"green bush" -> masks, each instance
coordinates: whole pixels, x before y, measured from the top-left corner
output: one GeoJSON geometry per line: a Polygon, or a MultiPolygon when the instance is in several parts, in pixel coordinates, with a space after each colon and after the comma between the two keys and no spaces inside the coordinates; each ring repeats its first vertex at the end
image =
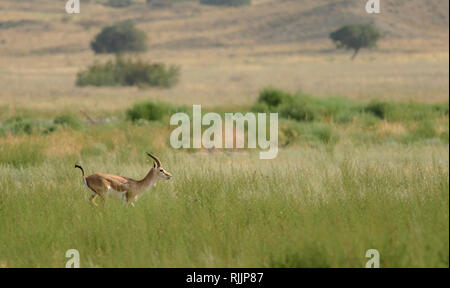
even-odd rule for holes
{"type": "Polygon", "coordinates": [[[319,115],[318,107],[309,97],[302,95],[297,95],[294,99],[283,104],[282,105],[279,110],[280,116],[287,119],[291,119],[299,121],[312,121],[317,119],[319,115]]]}
{"type": "Polygon", "coordinates": [[[267,113],[274,112],[274,110],[265,103],[263,102],[257,102],[251,107],[252,112],[259,113],[267,113]]]}
{"type": "Polygon", "coordinates": [[[78,73],[77,78],[76,85],[81,86],[149,86],[169,88],[176,84],[179,78],[179,68],[176,66],[172,66],[166,67],[166,65],[161,63],[147,63],[140,60],[139,59],[135,61],[130,58],[126,60],[120,55],[116,57],[115,62],[109,61],[104,64],[95,63],[86,70],[78,73]]]}
{"type": "Polygon", "coordinates": [[[33,127],[32,123],[29,119],[25,119],[19,116],[17,116],[3,121],[1,126],[2,132],[3,135],[8,134],[8,133],[16,135],[17,134],[26,134],[30,135],[33,131],[33,127]]]}
{"type": "Polygon", "coordinates": [[[188,112],[184,107],[178,107],[167,103],[155,102],[146,102],[144,103],[139,103],[135,104],[132,108],[128,109],[126,112],[127,119],[137,123],[140,120],[156,121],[161,120],[165,117],[178,112],[188,112]]]}
{"type": "Polygon", "coordinates": [[[251,109],[254,112],[264,113],[275,112],[279,113],[280,117],[300,121],[331,121],[342,124],[354,121],[367,122],[368,126],[372,126],[378,123],[380,119],[392,122],[411,121],[422,121],[438,119],[449,115],[449,103],[441,104],[407,103],[401,103],[377,100],[366,103],[338,97],[322,98],[316,98],[299,92],[293,95],[277,89],[271,88],[267,88],[261,91],[258,99],[251,109]]]}
{"type": "Polygon", "coordinates": [[[64,128],[81,129],[83,126],[83,124],[81,120],[76,116],[72,114],[65,114],[55,117],[53,123],[56,125],[62,126],[64,128]]]}
{"type": "Polygon", "coordinates": [[[258,103],[262,103],[267,105],[270,108],[276,108],[280,106],[282,104],[288,102],[292,100],[292,96],[288,93],[284,92],[284,91],[272,88],[266,88],[261,91],[259,96],[258,103]]]}
{"type": "Polygon", "coordinates": [[[445,116],[448,116],[448,104],[443,104],[433,105],[417,103],[400,103],[375,100],[366,105],[363,109],[364,112],[373,114],[375,116],[381,119],[394,122],[395,121],[420,121],[429,119],[433,119],[445,116]]]}
{"type": "Polygon", "coordinates": [[[372,114],[377,117],[381,119],[386,119],[388,115],[389,111],[393,108],[389,105],[391,104],[386,102],[381,102],[376,100],[370,103],[365,107],[364,111],[372,114]]]}
{"type": "Polygon", "coordinates": [[[201,4],[219,6],[231,6],[235,7],[249,5],[251,4],[251,0],[200,0],[200,2],[201,4]]]}
{"type": "Polygon", "coordinates": [[[0,125],[0,136],[13,135],[30,135],[34,133],[38,133],[45,134],[53,132],[55,130],[55,126],[49,121],[37,119],[33,120],[26,118],[17,116],[4,120],[0,125]]]}
{"type": "Polygon", "coordinates": [[[95,38],[91,43],[91,47],[95,53],[117,53],[130,51],[133,52],[139,52],[147,50],[147,35],[142,31],[137,29],[134,24],[130,21],[125,21],[103,28],[102,30],[95,38]]]}
{"type": "Polygon", "coordinates": [[[344,26],[330,34],[331,40],[336,44],[337,48],[341,48],[354,50],[354,55],[353,53],[352,59],[354,59],[362,48],[372,48],[376,46],[377,42],[380,38],[381,34],[373,25],[369,24],[352,24],[344,26]]]}
{"type": "Polygon", "coordinates": [[[281,90],[272,88],[266,88],[260,92],[259,98],[252,108],[252,111],[262,113],[277,112],[284,118],[300,121],[310,121],[317,120],[321,118],[329,118],[343,123],[351,121],[355,118],[362,105],[351,100],[343,98],[315,98],[300,92],[292,95],[281,90]]]}
{"type": "Polygon", "coordinates": [[[52,120],[42,119],[30,119],[18,116],[4,120],[0,125],[0,136],[13,135],[32,135],[33,133],[40,134],[47,134],[56,131],[57,127],[77,129],[82,129],[84,125],[80,119],[76,116],[72,114],[63,114],[56,117],[52,120]]]}
{"type": "Polygon", "coordinates": [[[96,62],[92,65],[85,71],[80,71],[77,75],[76,86],[112,86],[121,85],[121,81],[116,80],[115,70],[116,72],[115,64],[111,61],[106,62],[108,63],[102,64],[96,62]]]}

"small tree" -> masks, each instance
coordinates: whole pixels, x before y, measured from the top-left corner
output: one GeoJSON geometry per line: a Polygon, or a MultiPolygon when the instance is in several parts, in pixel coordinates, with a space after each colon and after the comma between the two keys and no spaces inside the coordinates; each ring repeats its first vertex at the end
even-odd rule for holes
{"type": "Polygon", "coordinates": [[[136,28],[131,21],[125,21],[103,28],[102,30],[95,38],[91,43],[91,47],[95,53],[107,53],[134,52],[147,51],[147,35],[142,31],[136,28]]]}
{"type": "Polygon", "coordinates": [[[371,48],[375,47],[377,42],[380,38],[381,34],[373,25],[369,24],[353,24],[344,26],[330,34],[331,40],[336,44],[337,48],[342,48],[355,51],[351,59],[353,60],[357,55],[361,48],[371,48]]]}

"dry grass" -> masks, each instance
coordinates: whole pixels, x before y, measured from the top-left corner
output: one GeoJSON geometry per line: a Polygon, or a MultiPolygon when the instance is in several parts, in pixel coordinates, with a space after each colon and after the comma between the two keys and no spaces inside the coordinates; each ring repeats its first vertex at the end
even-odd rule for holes
{"type": "Polygon", "coordinates": [[[319,96],[339,95],[351,98],[364,99],[382,98],[402,101],[413,100],[423,102],[443,102],[447,100],[449,83],[448,54],[422,55],[413,55],[406,60],[406,56],[384,55],[376,53],[363,55],[356,62],[349,62],[347,55],[310,55],[290,55],[280,58],[270,55],[262,57],[228,56],[220,57],[214,52],[205,51],[194,63],[190,55],[182,55],[186,58],[155,57],[160,61],[181,65],[182,79],[177,86],[169,90],[126,88],[74,88],[76,72],[85,65],[76,64],[76,59],[82,59],[86,66],[94,57],[87,52],[80,55],[54,56],[28,56],[3,58],[1,62],[7,65],[0,67],[0,105],[10,105],[10,108],[31,108],[45,110],[75,108],[91,109],[95,107],[105,111],[110,111],[123,108],[138,100],[147,99],[158,99],[174,103],[189,104],[199,103],[205,106],[219,106],[225,103],[229,106],[248,105],[255,100],[260,89],[265,86],[272,85],[291,91],[301,90],[319,96]],[[46,67],[41,67],[44,62],[46,67]]]}

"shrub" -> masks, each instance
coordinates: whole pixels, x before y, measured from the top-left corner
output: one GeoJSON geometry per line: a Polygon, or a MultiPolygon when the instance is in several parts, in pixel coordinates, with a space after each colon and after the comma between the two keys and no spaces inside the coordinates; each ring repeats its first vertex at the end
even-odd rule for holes
{"type": "Polygon", "coordinates": [[[268,113],[273,112],[273,108],[272,110],[266,103],[262,102],[257,102],[251,107],[252,112],[259,113],[268,113]]]}
{"type": "Polygon", "coordinates": [[[252,111],[261,113],[278,112],[280,117],[300,121],[315,121],[319,120],[328,121],[343,124],[356,120],[362,123],[364,127],[371,127],[377,124],[380,120],[384,120],[392,122],[409,121],[422,121],[438,119],[444,117],[448,117],[449,111],[449,104],[443,104],[403,103],[376,100],[366,103],[343,98],[334,97],[326,98],[317,98],[301,93],[297,93],[293,95],[274,88],[267,88],[262,90],[257,101],[252,107],[252,111]]]}
{"type": "Polygon", "coordinates": [[[280,116],[284,118],[291,119],[299,121],[312,121],[317,119],[319,115],[317,107],[314,103],[309,97],[303,95],[299,95],[291,101],[285,103],[281,106],[280,111],[280,116]]]}
{"type": "Polygon", "coordinates": [[[59,125],[65,128],[80,129],[83,127],[83,124],[81,120],[76,116],[72,114],[65,114],[55,117],[53,122],[55,125],[59,125]]]}
{"type": "Polygon", "coordinates": [[[110,61],[104,64],[95,63],[86,70],[78,73],[76,84],[78,86],[135,86],[149,86],[169,88],[176,84],[179,78],[179,68],[176,66],[172,66],[166,67],[166,65],[161,63],[147,63],[140,60],[139,59],[135,61],[130,58],[126,60],[118,54],[114,62],[110,61]]]}
{"type": "Polygon", "coordinates": [[[185,112],[188,110],[183,107],[177,107],[170,104],[157,102],[147,102],[141,103],[136,104],[131,108],[126,111],[127,119],[137,123],[141,119],[145,120],[152,121],[162,120],[166,116],[168,116],[174,113],[181,112],[185,112]]]}
{"type": "Polygon", "coordinates": [[[387,116],[391,108],[387,102],[382,102],[374,100],[365,107],[364,111],[372,114],[377,117],[381,119],[386,119],[387,116]]]}
{"type": "Polygon", "coordinates": [[[370,113],[379,118],[389,121],[406,121],[415,120],[413,121],[432,119],[449,115],[448,114],[448,104],[444,105],[433,105],[417,103],[399,103],[374,100],[366,105],[363,109],[364,112],[370,113]]]}
{"type": "Polygon", "coordinates": [[[50,121],[42,120],[32,120],[18,116],[10,118],[3,121],[0,126],[0,136],[5,136],[9,134],[14,135],[20,135],[25,134],[30,135],[34,133],[40,133],[44,134],[49,133],[54,131],[55,129],[54,125],[50,121]]]}
{"type": "Polygon", "coordinates": [[[131,21],[125,21],[103,28],[102,30],[95,38],[91,43],[91,47],[95,53],[115,53],[131,51],[132,52],[147,51],[147,35],[142,31],[137,29],[131,21]]]}
{"type": "Polygon", "coordinates": [[[231,6],[235,7],[249,5],[251,4],[251,0],[200,0],[200,2],[201,4],[219,6],[231,6]]]}
{"type": "Polygon", "coordinates": [[[30,120],[18,116],[6,120],[2,122],[2,134],[9,134],[7,133],[16,134],[26,134],[30,135],[31,134],[33,130],[32,123],[30,120]]]}
{"type": "Polygon", "coordinates": [[[353,53],[352,59],[354,59],[362,48],[370,48],[375,47],[377,42],[380,38],[381,34],[373,25],[369,24],[352,24],[344,26],[330,34],[331,40],[336,44],[337,48],[342,48],[354,50],[354,55],[353,53]]]}
{"type": "Polygon", "coordinates": [[[334,97],[326,98],[316,98],[310,97],[310,101],[315,105],[316,109],[321,116],[330,118],[336,121],[351,121],[355,116],[361,108],[361,104],[349,99],[343,98],[334,97]]]}
{"type": "Polygon", "coordinates": [[[266,104],[269,108],[274,108],[278,107],[282,104],[292,100],[292,96],[289,94],[283,91],[277,89],[271,88],[266,88],[261,91],[259,96],[258,103],[262,103],[266,104]]]}
{"type": "Polygon", "coordinates": [[[257,102],[253,105],[252,110],[255,112],[267,113],[268,112],[279,112],[281,117],[301,121],[311,121],[326,117],[338,120],[342,122],[347,122],[352,120],[358,112],[361,105],[351,100],[343,98],[326,98],[328,99],[315,98],[307,95],[300,92],[292,95],[281,90],[270,88],[266,88],[260,92],[260,95],[257,102]]]}

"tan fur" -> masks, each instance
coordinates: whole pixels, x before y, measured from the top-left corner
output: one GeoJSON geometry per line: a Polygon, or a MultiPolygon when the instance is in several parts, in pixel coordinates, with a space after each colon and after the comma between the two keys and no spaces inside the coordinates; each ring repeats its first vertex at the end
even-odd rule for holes
{"type": "Polygon", "coordinates": [[[161,163],[158,158],[148,153],[147,154],[155,160],[154,164],[146,176],[141,180],[137,180],[112,174],[98,173],[85,177],[83,168],[77,165],[74,167],[81,169],[83,174],[82,175],[87,186],[93,193],[90,199],[90,201],[96,206],[95,198],[100,197],[103,203],[108,195],[113,195],[121,198],[121,200],[134,206],[133,201],[137,201],[138,197],[148,190],[160,180],[168,180],[173,176],[163,168],[162,169],[161,163]]]}

